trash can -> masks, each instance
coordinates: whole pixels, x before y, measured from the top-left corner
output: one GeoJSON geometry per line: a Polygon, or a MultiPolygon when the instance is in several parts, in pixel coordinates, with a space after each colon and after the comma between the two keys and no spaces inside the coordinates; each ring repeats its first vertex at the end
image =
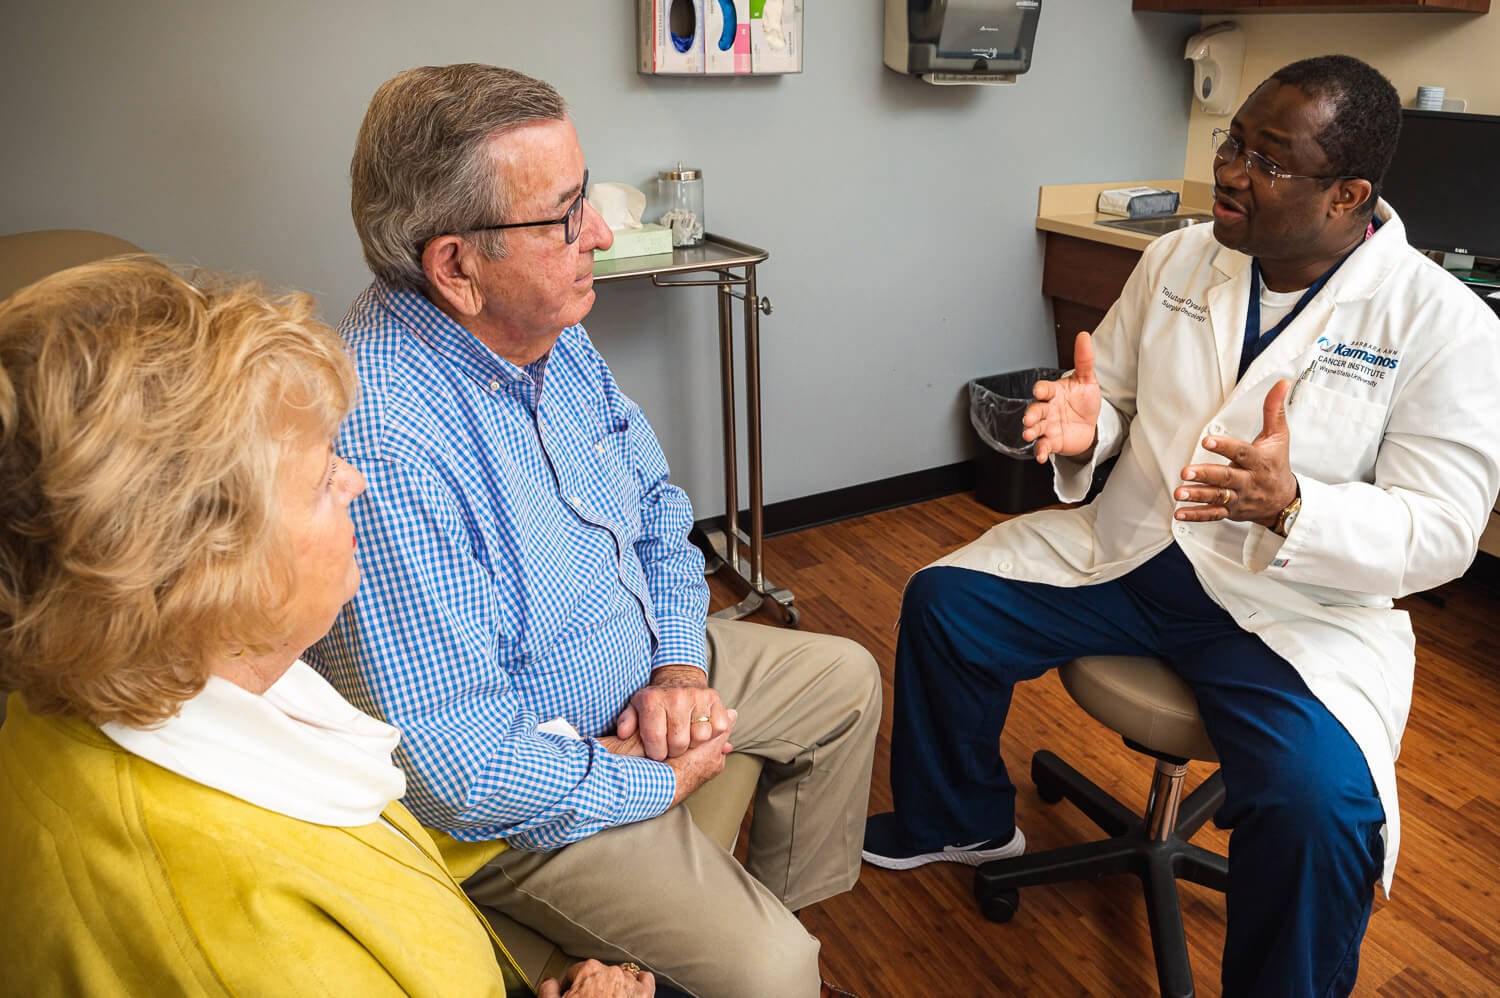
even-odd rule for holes
{"type": "Polygon", "coordinates": [[[1027,406],[1033,401],[1032,389],[1037,380],[1056,380],[1063,372],[1054,368],[1031,368],[979,378],[969,382],[970,421],[983,446],[976,461],[976,499],[997,512],[1017,514],[1057,503],[1051,465],[1035,462],[1034,443],[1021,439],[1022,417],[1027,406]]]}

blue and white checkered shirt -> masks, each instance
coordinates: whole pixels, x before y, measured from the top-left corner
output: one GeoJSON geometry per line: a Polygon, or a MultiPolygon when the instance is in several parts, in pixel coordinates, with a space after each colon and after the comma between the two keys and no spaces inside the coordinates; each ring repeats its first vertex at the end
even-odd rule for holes
{"type": "Polygon", "coordinates": [[[357,365],[364,397],[342,430],[338,449],[368,480],[368,492],[353,507],[362,571],[360,590],[330,633],[305,656],[352,702],[404,731],[397,758],[410,779],[405,803],[426,824],[468,841],[502,838],[523,849],[549,850],[615,825],[656,816],[670,805],[676,781],[666,764],[608,753],[592,736],[610,733],[620,710],[656,667],[673,663],[704,667],[707,596],[701,553],[686,539],[693,515],[687,495],[669,483],[666,460],[641,410],[622,393],[581,325],[565,330],[545,359],[521,369],[500,358],[420,295],[376,281],[355,301],[340,328],[357,365]],[[538,723],[562,717],[586,737],[582,741],[536,731],[538,723]]]}

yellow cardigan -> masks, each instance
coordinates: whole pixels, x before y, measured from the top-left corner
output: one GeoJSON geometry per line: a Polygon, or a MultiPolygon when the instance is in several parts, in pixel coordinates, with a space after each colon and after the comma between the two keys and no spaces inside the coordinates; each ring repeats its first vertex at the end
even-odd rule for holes
{"type": "Polygon", "coordinates": [[[10,993],[39,997],[57,995],[330,995],[502,996],[531,993],[524,978],[445,868],[432,839],[398,802],[382,814],[402,835],[378,823],[354,829],[320,826],[268,811],[134,757],[84,721],[33,716],[18,694],[11,696],[0,736],[0,972],[10,993]]]}

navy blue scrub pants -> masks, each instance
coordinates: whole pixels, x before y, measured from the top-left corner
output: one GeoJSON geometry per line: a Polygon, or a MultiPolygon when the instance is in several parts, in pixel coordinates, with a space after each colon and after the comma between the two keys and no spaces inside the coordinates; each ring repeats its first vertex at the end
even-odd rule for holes
{"type": "Polygon", "coordinates": [[[930,568],[914,576],[904,597],[897,654],[891,776],[898,833],[920,851],[1008,836],[1015,823],[1015,789],[997,749],[1015,683],[1034,678],[1073,658],[1088,654],[1152,655],[1164,660],[1191,685],[1220,762],[1227,797],[1214,821],[1230,830],[1226,944],[1221,965],[1224,995],[1316,996],[1349,994],[1356,979],[1359,950],[1383,862],[1383,810],[1363,755],[1345,729],[1313,695],[1290,664],[1233,621],[1203,590],[1185,554],[1174,544],[1133,572],[1109,583],[1073,588],[1010,581],[963,568],[930,568]]]}

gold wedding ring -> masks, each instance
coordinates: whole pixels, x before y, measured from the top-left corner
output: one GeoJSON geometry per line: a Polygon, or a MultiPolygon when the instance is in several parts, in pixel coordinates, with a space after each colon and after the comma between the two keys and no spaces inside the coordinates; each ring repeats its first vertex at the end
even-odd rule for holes
{"type": "Polygon", "coordinates": [[[693,723],[708,723],[711,719],[709,715],[698,715],[696,716],[692,716],[690,720],[693,723]]]}
{"type": "Polygon", "coordinates": [[[1227,507],[1230,497],[1230,491],[1226,488],[1221,488],[1221,499],[1220,504],[1227,507]]]}

